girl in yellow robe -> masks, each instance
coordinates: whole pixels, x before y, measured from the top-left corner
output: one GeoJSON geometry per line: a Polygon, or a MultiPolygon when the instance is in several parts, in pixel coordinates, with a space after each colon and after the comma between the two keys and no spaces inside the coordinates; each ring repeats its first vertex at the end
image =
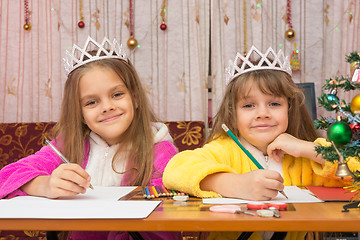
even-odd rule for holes
{"type": "MultiPolygon", "coordinates": [[[[336,165],[326,161],[315,151],[315,147],[320,145],[325,146],[331,144],[322,138],[318,138],[314,125],[304,103],[304,95],[292,80],[289,61],[280,51],[277,55],[270,47],[267,53],[271,52],[274,60],[267,57],[253,46],[246,57],[238,53],[235,61],[231,63],[227,78],[227,88],[218,112],[214,119],[213,129],[205,145],[201,148],[182,152],[174,156],[170,161],[164,171],[163,180],[166,187],[188,193],[192,195],[204,198],[221,196],[260,201],[269,200],[274,197],[288,185],[304,186],[308,185],[327,186],[342,186],[351,184],[351,179],[343,180],[335,176],[336,165]],[[226,124],[244,146],[265,169],[259,169],[229,136],[222,130],[222,124],[226,124]],[[254,53],[262,58],[256,64],[248,60],[253,57],[254,53]]],[[[240,233],[212,233],[208,239],[237,239],[240,233]]],[[[286,239],[303,239],[306,233],[291,232],[287,234],[286,239]]],[[[272,234],[264,233],[254,233],[249,239],[270,239],[272,234]]],[[[359,169],[358,159],[349,159],[348,164],[351,170],[359,169]]]]}

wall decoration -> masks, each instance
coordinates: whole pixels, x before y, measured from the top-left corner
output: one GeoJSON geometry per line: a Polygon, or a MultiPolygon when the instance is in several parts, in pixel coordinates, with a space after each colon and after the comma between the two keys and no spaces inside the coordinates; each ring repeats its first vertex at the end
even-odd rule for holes
{"type": "Polygon", "coordinates": [[[131,49],[133,49],[138,46],[138,43],[134,36],[134,7],[135,9],[134,2],[136,0],[129,0],[129,23],[130,37],[127,42],[127,46],[131,49]]]}
{"type": "Polygon", "coordinates": [[[301,68],[299,56],[299,50],[297,49],[297,45],[298,44],[294,43],[294,48],[291,54],[290,58],[290,62],[291,68],[293,71],[297,71],[301,70],[301,68]]]}
{"type": "Polygon", "coordinates": [[[79,11],[80,21],[78,23],[78,27],[80,28],[84,28],[85,26],[84,20],[83,7],[83,0],[79,0],[79,11]]]}
{"type": "Polygon", "coordinates": [[[291,5],[291,0],[287,0],[287,22],[289,27],[286,31],[285,33],[285,37],[289,40],[291,40],[295,38],[295,32],[293,28],[292,22],[291,5]]]}
{"type": "Polygon", "coordinates": [[[26,31],[27,31],[31,30],[30,17],[29,4],[29,0],[24,0],[24,4],[25,18],[25,23],[23,27],[26,31]]]}
{"type": "Polygon", "coordinates": [[[161,26],[160,24],[160,29],[164,31],[168,28],[167,27],[165,20],[166,20],[165,16],[166,18],[166,10],[167,0],[163,0],[162,5],[161,11],[160,14],[162,21],[161,26]]]}

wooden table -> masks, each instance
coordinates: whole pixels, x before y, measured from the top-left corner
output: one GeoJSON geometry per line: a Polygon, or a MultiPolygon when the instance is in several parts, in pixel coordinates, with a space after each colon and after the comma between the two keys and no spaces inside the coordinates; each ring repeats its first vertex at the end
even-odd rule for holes
{"type": "Polygon", "coordinates": [[[176,202],[171,199],[164,200],[148,218],[135,220],[123,219],[82,219],[56,220],[52,219],[48,220],[44,219],[0,219],[0,230],[55,230],[59,231],[66,230],[73,231],[71,230],[124,231],[303,231],[326,232],[360,232],[360,209],[352,209],[348,212],[342,212],[344,202],[307,203],[289,204],[289,211],[281,211],[281,217],[277,218],[273,217],[269,218],[241,214],[221,213],[213,213],[207,209],[212,205],[203,205],[201,200],[191,198],[189,202],[183,203],[176,202]]]}

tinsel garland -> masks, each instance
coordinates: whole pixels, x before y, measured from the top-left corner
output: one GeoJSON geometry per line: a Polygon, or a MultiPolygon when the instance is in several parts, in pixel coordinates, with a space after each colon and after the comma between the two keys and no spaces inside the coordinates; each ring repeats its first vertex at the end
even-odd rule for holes
{"type": "Polygon", "coordinates": [[[327,79],[323,86],[323,89],[326,90],[338,89],[342,89],[345,91],[349,91],[357,89],[360,89],[360,84],[355,83],[351,82],[351,78],[340,76],[342,77],[338,77],[327,79]]]}
{"type": "MultiPolygon", "coordinates": [[[[336,119],[332,118],[325,118],[321,116],[320,119],[318,119],[314,120],[314,124],[316,129],[319,129],[326,130],[331,124],[336,122],[336,119]]],[[[346,121],[347,123],[347,119],[342,119],[342,121],[346,121]]]]}

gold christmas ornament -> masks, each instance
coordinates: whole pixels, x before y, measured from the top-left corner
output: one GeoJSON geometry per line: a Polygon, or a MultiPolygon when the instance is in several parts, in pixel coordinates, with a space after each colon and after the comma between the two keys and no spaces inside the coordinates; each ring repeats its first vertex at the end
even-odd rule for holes
{"type": "Polygon", "coordinates": [[[295,37],[295,32],[292,28],[288,28],[290,29],[286,30],[285,35],[286,38],[290,40],[294,39],[295,37]]]}
{"type": "Polygon", "coordinates": [[[24,8],[25,12],[24,17],[25,23],[23,27],[26,31],[32,30],[31,29],[30,19],[31,11],[29,9],[29,0],[24,0],[24,8]]]}
{"type": "Polygon", "coordinates": [[[359,68],[359,66],[360,62],[356,61],[352,62],[350,65],[350,71],[352,76],[353,74],[355,70],[355,69],[359,68]]]}
{"type": "Polygon", "coordinates": [[[352,113],[355,114],[360,114],[360,94],[357,95],[352,99],[350,107],[352,113]]]}
{"type": "Polygon", "coordinates": [[[31,30],[31,25],[26,23],[27,24],[24,24],[23,28],[28,31],[29,30],[31,30]]]}
{"type": "Polygon", "coordinates": [[[136,47],[138,44],[136,39],[132,36],[131,35],[127,42],[127,46],[132,49],[136,47]]]}

